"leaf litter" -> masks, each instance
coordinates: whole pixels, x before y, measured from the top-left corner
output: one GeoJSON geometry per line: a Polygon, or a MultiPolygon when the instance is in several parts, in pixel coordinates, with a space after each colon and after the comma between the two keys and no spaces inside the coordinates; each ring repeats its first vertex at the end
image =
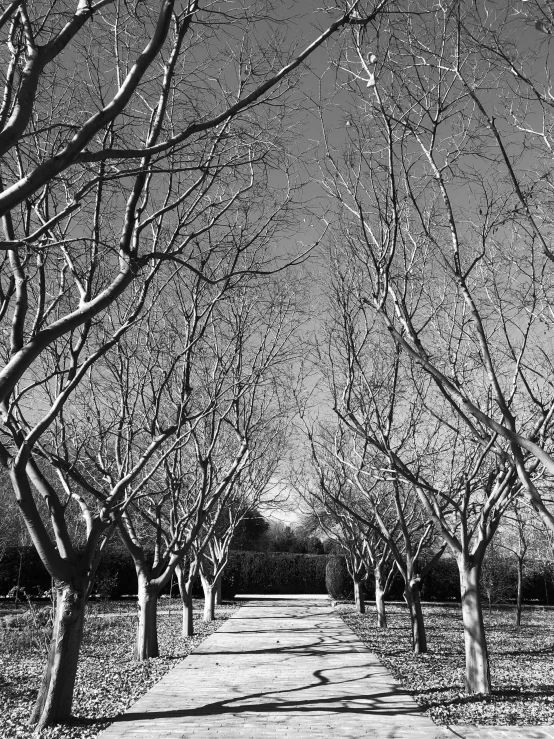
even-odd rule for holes
{"type": "MultiPolygon", "coordinates": [[[[137,609],[134,603],[91,604],[91,613],[86,621],[73,701],[73,717],[71,721],[44,729],[40,734],[41,739],[93,739],[145,693],[183,658],[221,625],[222,619],[228,618],[236,607],[230,604],[217,608],[215,622],[203,623],[200,614],[195,614],[195,637],[186,638],[181,636],[182,616],[180,606],[174,606],[173,612],[167,616],[167,601],[162,603],[158,617],[158,630],[160,657],[137,663],[133,658],[137,609]],[[114,614],[101,612],[106,609],[114,614]]],[[[38,692],[45,663],[49,633],[47,628],[30,630],[26,625],[27,617],[21,618],[3,617],[0,632],[0,738],[5,739],[28,739],[32,734],[29,718],[38,692]]]]}
{"type": "Polygon", "coordinates": [[[460,606],[423,606],[429,652],[415,656],[412,651],[408,609],[402,606],[389,604],[387,608],[388,629],[377,629],[375,608],[369,608],[365,615],[357,614],[351,606],[339,606],[337,610],[344,620],[372,651],[437,724],[444,725],[466,724],[485,725],[537,725],[554,724],[554,611],[539,609],[524,610],[520,629],[514,626],[514,615],[511,609],[493,609],[484,613],[493,691],[491,695],[476,694],[470,695],[464,692],[465,658],[460,606]]]}

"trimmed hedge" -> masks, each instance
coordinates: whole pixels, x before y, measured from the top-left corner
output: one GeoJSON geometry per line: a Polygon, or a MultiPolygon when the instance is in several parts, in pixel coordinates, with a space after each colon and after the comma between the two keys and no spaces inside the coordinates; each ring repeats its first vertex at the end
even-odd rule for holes
{"type": "MultiPolygon", "coordinates": [[[[230,598],[238,593],[283,594],[322,594],[327,592],[325,581],[328,558],[343,562],[340,566],[346,572],[344,556],[248,551],[230,551],[228,564],[223,574],[223,595],[230,598]]],[[[0,595],[5,596],[17,584],[19,572],[21,586],[31,598],[51,588],[51,579],[33,547],[8,547],[0,560],[0,595]]],[[[126,595],[137,595],[137,582],[133,562],[127,551],[120,545],[112,545],[104,554],[100,563],[93,592],[101,597],[116,598],[126,595]]],[[[460,594],[457,564],[451,557],[443,557],[422,581],[422,599],[433,601],[459,600],[460,594]]],[[[554,604],[554,566],[550,563],[530,561],[525,568],[523,596],[526,602],[554,604]]],[[[493,595],[493,603],[515,598],[515,562],[509,558],[498,558],[488,565],[495,583],[503,579],[507,581],[508,587],[493,595]]],[[[390,600],[402,600],[403,580],[397,575],[388,596],[390,600]]],[[[364,586],[367,598],[372,600],[374,587],[371,574],[364,586]]],[[[346,574],[345,597],[352,597],[352,581],[346,574]]],[[[198,582],[194,595],[202,595],[201,587],[198,582]]],[[[178,594],[177,585],[174,580],[173,594],[178,594]]],[[[169,584],[164,592],[169,592],[169,584]]]]}
{"type": "MultiPolygon", "coordinates": [[[[228,564],[224,572],[222,585],[224,597],[229,597],[241,592],[276,594],[325,593],[325,567],[328,558],[324,555],[313,555],[281,553],[230,551],[228,564]]],[[[51,579],[33,547],[7,549],[0,563],[0,595],[6,595],[10,589],[16,585],[21,561],[20,585],[31,597],[51,588],[51,579]]],[[[123,548],[113,548],[105,552],[99,565],[93,593],[105,598],[118,598],[124,595],[137,595],[137,580],[131,556],[123,548]]],[[[198,582],[194,594],[202,594],[201,588],[198,582]]],[[[177,594],[177,586],[174,582],[173,594],[177,594]]]]}
{"type": "Polygon", "coordinates": [[[335,600],[347,599],[353,595],[353,585],[352,580],[349,574],[344,556],[336,555],[330,555],[326,566],[325,583],[328,594],[335,600]]]}
{"type": "MultiPolygon", "coordinates": [[[[35,547],[7,547],[0,562],[0,595],[6,595],[17,583],[20,570],[20,585],[30,597],[35,597],[48,590],[52,587],[52,580],[34,548],[35,547]]],[[[93,593],[106,598],[118,598],[124,595],[136,595],[137,589],[137,580],[133,561],[126,550],[114,547],[107,550],[103,555],[98,568],[93,593]]]]}
{"type": "Polygon", "coordinates": [[[325,571],[327,560],[326,555],[297,554],[293,553],[230,551],[228,563],[223,573],[222,590],[224,597],[231,597],[239,593],[280,594],[325,594],[325,571]]]}

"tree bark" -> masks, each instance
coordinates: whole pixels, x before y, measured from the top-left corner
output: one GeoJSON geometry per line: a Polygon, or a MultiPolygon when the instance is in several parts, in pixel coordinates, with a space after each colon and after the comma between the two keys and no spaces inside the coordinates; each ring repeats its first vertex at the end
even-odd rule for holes
{"type": "Polygon", "coordinates": [[[518,629],[521,625],[522,605],[522,601],[523,567],[523,560],[518,557],[517,566],[517,586],[516,609],[516,613],[515,624],[518,629]]]}
{"type": "Polygon", "coordinates": [[[360,580],[354,580],[354,587],[355,601],[356,609],[358,613],[365,613],[365,606],[363,586],[363,582],[360,580]]]}
{"type": "Polygon", "coordinates": [[[193,603],[192,590],[189,592],[187,591],[183,598],[183,607],[182,630],[182,635],[185,637],[190,637],[194,635],[194,618],[193,603]]]}
{"type": "Polygon", "coordinates": [[[193,602],[192,592],[194,580],[186,579],[184,571],[182,567],[178,565],[177,570],[177,575],[183,610],[182,617],[182,633],[183,637],[189,637],[194,635],[193,602]]]}
{"type": "Polygon", "coordinates": [[[464,631],[466,666],[465,689],[467,693],[479,693],[490,694],[491,690],[490,681],[490,673],[479,586],[481,563],[470,563],[459,559],[460,580],[462,601],[462,612],[464,631]]]}
{"type": "Polygon", "coordinates": [[[139,608],[135,657],[138,661],[142,661],[159,656],[159,651],[157,633],[157,607],[159,594],[159,590],[151,585],[146,574],[141,571],[138,575],[138,604],[139,608]]]}
{"type": "Polygon", "coordinates": [[[35,724],[37,731],[55,722],[68,719],[71,713],[73,694],[84,622],[87,588],[77,589],[65,583],[57,586],[53,629],[46,668],[31,718],[31,723],[35,724]]]}
{"type": "Polygon", "coordinates": [[[215,604],[216,588],[214,584],[211,584],[202,576],[202,584],[204,592],[204,600],[205,598],[203,620],[206,622],[212,622],[215,617],[215,604]]]}
{"type": "Polygon", "coordinates": [[[381,586],[380,582],[378,582],[376,577],[375,592],[375,598],[377,614],[377,628],[387,628],[387,620],[386,615],[385,602],[384,598],[385,596],[383,588],[381,586]]]}
{"type": "Polygon", "coordinates": [[[216,590],[216,597],[215,601],[216,605],[221,606],[222,604],[222,574],[220,574],[217,579],[216,590]]]}
{"type": "Polygon", "coordinates": [[[418,654],[427,653],[427,645],[426,636],[418,583],[414,579],[405,583],[404,595],[410,611],[413,653],[418,654]]]}

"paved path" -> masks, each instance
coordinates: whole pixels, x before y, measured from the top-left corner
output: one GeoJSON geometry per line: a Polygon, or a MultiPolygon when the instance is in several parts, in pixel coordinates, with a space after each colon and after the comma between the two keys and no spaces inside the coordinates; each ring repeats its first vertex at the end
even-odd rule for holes
{"type": "Polygon", "coordinates": [[[374,732],[389,738],[431,739],[445,735],[420,711],[411,697],[402,692],[390,674],[326,603],[274,601],[270,603],[252,603],[241,608],[190,655],[169,672],[119,720],[101,734],[102,739],[164,739],[218,737],[225,739],[258,739],[269,737],[358,739],[374,732]]]}
{"type": "MultiPolygon", "coordinates": [[[[421,712],[411,697],[403,692],[387,670],[325,602],[259,601],[242,607],[191,654],[166,675],[122,717],[100,735],[101,739],[204,739],[209,736],[218,739],[309,738],[358,739],[369,737],[380,739],[518,739],[522,734],[486,733],[459,732],[460,726],[448,730],[437,726],[421,712]]],[[[545,739],[547,727],[536,727],[536,734],[525,734],[527,739],[545,739]]]]}

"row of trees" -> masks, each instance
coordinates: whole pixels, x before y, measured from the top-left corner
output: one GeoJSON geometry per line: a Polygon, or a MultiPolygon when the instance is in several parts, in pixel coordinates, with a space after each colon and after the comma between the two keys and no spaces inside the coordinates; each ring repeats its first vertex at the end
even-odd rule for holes
{"type": "Polygon", "coordinates": [[[1,10],[0,209],[3,231],[0,283],[0,400],[2,411],[0,458],[30,537],[55,584],[57,595],[51,648],[32,721],[39,728],[69,716],[86,604],[101,553],[110,537],[118,530],[133,558],[138,576],[140,613],[136,656],[142,659],[157,654],[155,620],[157,595],[176,569],[186,602],[197,570],[207,592],[208,612],[234,528],[246,512],[260,503],[286,445],[287,372],[296,350],[291,337],[302,318],[290,286],[274,276],[310,247],[286,249],[285,240],[292,235],[301,181],[295,137],[301,122],[303,64],[331,38],[354,26],[369,27],[390,2],[357,0],[316,14],[322,27],[310,45],[296,49],[284,37],[296,24],[278,4],[181,1],[148,2],[109,0],[13,0],[1,10]],[[152,565],[144,555],[153,531],[156,555],[152,565]]]}
{"type": "Polygon", "coordinates": [[[419,576],[448,547],[459,568],[466,656],[466,691],[490,693],[491,685],[479,586],[485,554],[499,528],[512,519],[512,541],[522,561],[537,517],[552,537],[554,524],[551,495],[554,466],[552,440],[554,401],[552,378],[552,107],[549,47],[554,18],[549,3],[533,2],[487,5],[459,0],[445,4],[409,3],[379,17],[377,36],[355,28],[337,67],[340,101],[347,114],[346,140],[337,136],[329,114],[322,109],[320,184],[329,197],[332,228],[323,279],[324,308],[316,359],[333,410],[315,423],[308,403],[299,402],[311,451],[311,483],[302,490],[317,517],[343,545],[356,583],[372,568],[380,590],[393,561],[403,578],[412,617],[414,651],[426,650],[418,589],[419,576]]]}
{"type": "Polygon", "coordinates": [[[69,715],[85,604],[105,542],[119,530],[134,559],[140,586],[140,625],[137,656],[156,653],[155,606],[159,590],[176,569],[185,595],[196,565],[211,601],[233,525],[265,489],[286,446],[292,388],[288,374],[299,353],[292,336],[302,319],[298,296],[276,273],[305,257],[310,245],[287,252],[319,167],[319,185],[328,196],[327,304],[318,357],[332,400],[332,421],[307,425],[318,505],[339,516],[346,539],[363,530],[364,542],[350,565],[358,580],[371,566],[385,591],[392,560],[401,573],[412,615],[414,649],[426,648],[416,565],[426,547],[430,566],[447,545],[459,563],[469,691],[491,690],[478,587],[484,552],[514,501],[526,500],[553,532],[554,516],[549,505],[552,453],[550,208],[552,129],[548,45],[554,20],[550,4],[532,0],[497,6],[462,0],[357,0],[312,12],[321,29],[311,44],[296,51],[285,38],[288,31],[304,36],[306,25],[270,3],[147,2],[12,0],[0,14],[3,96],[0,105],[0,214],[3,229],[0,295],[2,428],[0,458],[31,539],[56,584],[58,595],[51,651],[33,719],[39,728],[69,715]],[[297,144],[315,98],[302,77],[311,58],[320,83],[321,150],[297,144]],[[155,531],[156,555],[153,567],[145,559],[145,540],[155,531]],[[337,109],[347,112],[346,126],[337,126],[337,109]],[[304,189],[302,164],[312,180],[304,189]],[[321,61],[325,46],[332,64],[321,61]]]}

